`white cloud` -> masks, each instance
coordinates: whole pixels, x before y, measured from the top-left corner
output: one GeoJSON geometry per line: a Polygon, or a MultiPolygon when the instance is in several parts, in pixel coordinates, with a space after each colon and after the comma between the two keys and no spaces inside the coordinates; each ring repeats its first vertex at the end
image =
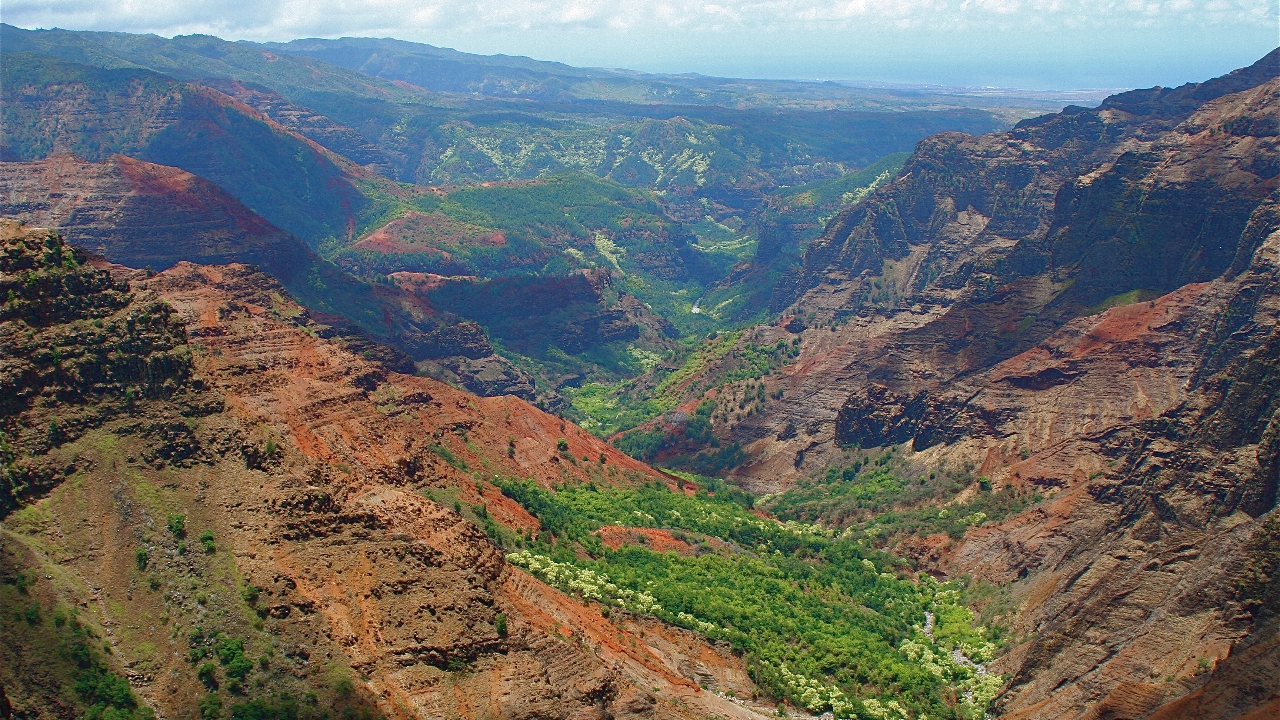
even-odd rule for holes
{"type": "Polygon", "coordinates": [[[672,0],[285,0],[275,3],[247,3],[234,0],[127,0],[104,3],[99,0],[6,0],[3,20],[17,25],[153,32],[163,35],[202,32],[244,39],[275,40],[306,36],[363,35],[375,34],[414,38],[445,30],[468,33],[607,28],[617,31],[661,32],[667,29],[732,31],[750,28],[774,31],[880,27],[918,27],[931,29],[1034,28],[1127,24],[1218,24],[1277,25],[1275,0],[718,0],[711,2],[672,0]]]}
{"type": "Polygon", "coordinates": [[[582,66],[608,66],[660,72],[698,72],[711,75],[860,80],[1037,88],[1136,87],[1201,80],[1252,62],[1279,43],[1277,0],[273,0],[0,0],[0,20],[19,26],[156,33],[163,36],[196,33],[256,41],[348,36],[392,37],[475,52],[524,55],[582,66]]]}

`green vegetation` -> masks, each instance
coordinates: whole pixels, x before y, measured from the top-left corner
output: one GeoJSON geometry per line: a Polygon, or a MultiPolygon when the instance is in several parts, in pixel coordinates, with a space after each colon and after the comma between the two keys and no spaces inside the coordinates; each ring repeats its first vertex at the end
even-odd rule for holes
{"type": "MultiPolygon", "coordinates": [[[[684,333],[699,336],[727,326],[721,318],[691,312],[692,304],[742,256],[739,252],[701,244],[699,236],[670,218],[653,194],[583,173],[566,173],[526,182],[457,189],[445,195],[423,194],[401,199],[400,217],[384,233],[393,238],[394,252],[384,247],[330,245],[322,249],[354,273],[376,276],[403,269],[482,278],[481,282],[449,282],[428,292],[433,306],[479,322],[503,348],[541,363],[554,362],[557,350],[632,376],[645,368],[625,351],[593,357],[593,348],[619,338],[592,337],[589,318],[617,304],[620,291],[634,295],[684,333]],[[599,268],[615,274],[611,285],[591,287],[575,274],[579,270],[599,268]]],[[[652,351],[653,339],[645,339],[640,349],[652,351]]],[[[639,338],[623,337],[630,344],[639,338]]]]}
{"type": "Polygon", "coordinates": [[[115,672],[101,650],[104,646],[99,631],[82,621],[75,606],[58,606],[48,618],[42,611],[39,602],[29,591],[34,582],[24,571],[17,571],[0,586],[0,637],[13,648],[31,648],[22,661],[56,682],[66,707],[75,708],[78,715],[91,720],[154,720],[154,712],[139,701],[125,678],[115,672]]]}
{"type": "Polygon", "coordinates": [[[215,646],[215,653],[227,676],[236,679],[243,679],[253,667],[252,663],[244,657],[244,643],[243,639],[226,637],[221,639],[215,646]]]}
{"type": "Polygon", "coordinates": [[[308,655],[281,644],[281,627],[261,600],[262,590],[239,575],[233,560],[217,548],[215,530],[178,488],[165,485],[164,476],[174,471],[128,465],[126,456],[141,454],[136,444],[99,428],[59,449],[70,454],[90,452],[110,466],[119,463],[125,493],[139,528],[157,527],[111,549],[132,564],[146,558],[145,575],[117,586],[131,589],[117,594],[108,587],[106,604],[113,617],[135,618],[142,628],[121,624],[109,638],[93,625],[96,602],[84,611],[55,599],[72,596],[82,587],[67,583],[66,573],[44,553],[63,555],[94,535],[68,519],[94,512],[84,501],[83,483],[72,480],[59,485],[45,500],[9,515],[0,529],[4,536],[0,548],[0,660],[34,691],[17,696],[26,713],[52,703],[78,717],[144,720],[155,716],[130,690],[116,661],[140,674],[176,673],[176,681],[201,690],[199,698],[187,698],[177,706],[201,720],[268,718],[279,720],[371,719],[378,716],[372,701],[360,690],[339,698],[323,677],[310,677],[308,655]],[[64,520],[73,530],[52,540],[37,539],[37,529],[64,520]],[[184,554],[180,551],[188,531],[209,553],[184,554]],[[176,653],[186,662],[171,662],[176,653]]]}
{"type": "Polygon", "coordinates": [[[83,93],[88,107],[111,109],[107,131],[92,118],[83,115],[71,120],[62,139],[79,156],[97,162],[117,152],[154,163],[181,168],[221,186],[264,219],[314,244],[325,238],[346,236],[349,220],[379,215],[378,199],[361,190],[330,156],[314,152],[304,139],[278,131],[235,106],[217,103],[194,87],[167,76],[137,67],[96,68],[31,53],[5,53],[2,88],[30,87],[40,89],[18,103],[13,95],[4,95],[5,144],[24,160],[46,157],[55,140],[39,120],[59,93],[74,88],[83,93]],[[152,120],[148,113],[159,103],[183,108],[156,131],[142,131],[152,120]]]}
{"type": "Polygon", "coordinates": [[[820,209],[829,211],[839,206],[855,204],[896,175],[911,154],[902,152],[888,155],[860,170],[834,178],[815,181],[804,185],[774,191],[780,195],[795,209],[808,208],[820,209]]]}
{"type": "Polygon", "coordinates": [[[427,449],[454,467],[464,471],[468,469],[467,463],[446,447],[438,443],[428,445],[427,449]]]}
{"type": "Polygon", "coordinates": [[[693,493],[673,492],[660,482],[631,489],[606,489],[592,485],[566,486],[553,493],[523,481],[499,481],[499,487],[538,518],[544,531],[535,538],[516,538],[508,559],[553,584],[590,601],[652,615],[732,644],[746,652],[754,679],[768,691],[815,712],[831,710],[840,718],[927,717],[980,717],[1004,680],[979,668],[995,654],[1000,640],[996,630],[974,626],[974,615],[960,604],[960,587],[936,582],[927,575],[909,579],[894,559],[820,525],[767,520],[750,512],[751,497],[705,478],[682,474],[679,483],[688,489],[696,482],[706,484],[693,493]],[[593,532],[606,525],[663,528],[692,547],[684,556],[629,544],[610,551],[593,532]]]}
{"type": "Polygon", "coordinates": [[[721,359],[732,350],[740,336],[739,332],[716,333],[704,339],[685,343],[685,360],[677,369],[670,371],[657,370],[654,374],[661,378],[654,387],[641,387],[637,381],[625,381],[612,385],[591,382],[576,390],[567,387],[564,391],[579,414],[578,420],[583,427],[601,436],[607,436],[619,431],[628,429],[674,409],[685,394],[688,388],[709,365],[721,359]]]}
{"type": "MultiPolygon", "coordinates": [[[[799,354],[798,341],[780,341],[774,345],[765,346],[740,342],[741,332],[713,333],[704,339],[686,341],[680,346],[684,361],[674,370],[655,368],[644,376],[611,384],[588,383],[579,388],[565,388],[561,391],[570,399],[573,410],[571,416],[584,428],[603,437],[629,429],[672,411],[687,397],[695,397],[710,389],[741,381],[759,379],[783,366],[799,354]]],[[[671,434],[658,428],[630,434],[637,438],[619,441],[619,447],[641,459],[653,459],[658,446],[674,446],[682,437],[669,437],[660,441],[640,435],[671,434]],[[626,446],[652,448],[647,454],[635,455],[626,446]]],[[[709,434],[702,441],[704,445],[712,440],[709,434]]]]}
{"type": "Polygon", "coordinates": [[[209,530],[206,530],[200,534],[199,540],[205,553],[208,554],[213,554],[216,550],[216,545],[213,533],[209,530]]]}
{"type": "Polygon", "coordinates": [[[615,261],[599,252],[594,239],[602,233],[626,251],[621,256],[622,267],[635,268],[632,256],[651,250],[655,241],[661,242],[671,223],[649,195],[584,173],[568,173],[526,182],[459,189],[445,195],[419,194],[401,200],[400,209],[385,219],[400,216],[413,226],[396,253],[389,255],[367,249],[334,247],[333,258],[346,266],[377,273],[408,270],[490,277],[550,269],[568,270],[576,266],[617,265],[615,261]],[[563,267],[546,268],[554,257],[563,267]],[[502,240],[488,240],[499,233],[502,240]]]}
{"type": "Polygon", "coordinates": [[[824,476],[800,481],[783,493],[762,498],[761,505],[782,518],[843,528],[850,537],[882,546],[894,538],[910,535],[925,536],[942,533],[961,538],[969,527],[1003,519],[1040,500],[1039,495],[1032,491],[1003,488],[995,492],[985,478],[976,479],[976,492],[962,502],[955,502],[955,497],[975,482],[968,470],[953,470],[920,475],[913,473],[898,460],[894,448],[877,455],[861,455],[852,465],[830,468],[824,476]]]}
{"type": "Polygon", "coordinates": [[[1083,311],[1082,315],[1091,315],[1103,312],[1111,308],[1153,300],[1164,294],[1158,291],[1136,289],[1108,297],[1098,304],[1083,311]]]}
{"type": "Polygon", "coordinates": [[[739,464],[746,458],[738,443],[722,444],[712,433],[711,417],[716,407],[715,401],[705,400],[698,405],[693,414],[686,417],[683,423],[672,427],[661,425],[651,430],[635,430],[614,440],[617,447],[632,456],[647,461],[653,461],[663,454],[672,455],[665,463],[677,467],[686,467],[695,472],[708,475],[720,473],[739,464]]]}

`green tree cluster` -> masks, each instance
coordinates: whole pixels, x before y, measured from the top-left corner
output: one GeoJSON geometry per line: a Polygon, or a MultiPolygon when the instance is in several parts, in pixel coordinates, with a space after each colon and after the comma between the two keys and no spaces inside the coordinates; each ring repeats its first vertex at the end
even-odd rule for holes
{"type": "Polygon", "coordinates": [[[743,492],[697,490],[694,494],[673,492],[660,482],[626,490],[570,485],[552,493],[527,481],[499,481],[499,488],[535,515],[556,542],[534,541],[508,559],[554,584],[588,599],[650,614],[728,642],[747,653],[754,679],[768,691],[816,712],[831,710],[840,718],[875,717],[892,702],[914,717],[980,717],[1002,680],[975,670],[977,665],[954,660],[954,650],[975,664],[991,661],[999,642],[995,630],[976,626],[973,613],[960,604],[959,589],[923,575],[914,580],[897,571],[896,560],[822,526],[779,522],[755,516],[743,492]],[[635,544],[608,551],[592,533],[606,525],[664,528],[696,545],[694,554],[660,553],[635,544]]]}

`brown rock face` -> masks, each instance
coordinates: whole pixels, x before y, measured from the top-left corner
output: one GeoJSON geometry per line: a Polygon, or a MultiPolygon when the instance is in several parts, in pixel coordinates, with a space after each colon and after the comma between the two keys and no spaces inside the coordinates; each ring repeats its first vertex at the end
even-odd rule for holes
{"type": "Polygon", "coordinates": [[[482,328],[474,322],[466,321],[456,325],[434,331],[426,335],[420,341],[421,351],[427,358],[443,358],[453,356],[459,356],[471,359],[477,359],[490,355],[493,351],[482,328]]]}
{"type": "MultiPolygon", "coordinates": [[[[1181,287],[1239,273],[1248,266],[1263,236],[1249,227],[1277,187],[1276,135],[1250,132],[1276,119],[1276,80],[1212,100],[1191,113],[1184,104],[1143,115],[1130,114],[1117,100],[1096,111],[1071,112],[1003,134],[978,137],[943,135],[926,140],[895,181],[837,219],[806,256],[808,290],[796,303],[793,314],[812,318],[803,334],[805,353],[774,386],[785,391],[783,400],[732,432],[758,460],[741,473],[764,489],[818,464],[834,443],[872,446],[912,439],[918,449],[985,430],[1000,422],[972,404],[937,406],[936,391],[1036,346],[1076,317],[1093,314],[1113,304],[1153,299],[1181,287]],[[811,430],[780,446],[772,441],[786,425],[811,430]]],[[[1007,380],[1009,385],[1047,386],[1069,381],[1069,366],[1007,380]]],[[[781,328],[759,328],[752,339],[763,346],[792,336],[781,328]]],[[[1253,78],[1276,64],[1270,56],[1240,77],[1253,78]]]]}
{"type": "MultiPolygon", "coordinates": [[[[60,474],[25,492],[49,496],[0,522],[5,539],[0,569],[6,579],[33,577],[21,590],[48,612],[91,598],[74,616],[115,649],[104,663],[128,678],[135,692],[165,718],[193,715],[210,682],[238,692],[221,654],[201,682],[195,668],[228,638],[240,640],[253,665],[244,682],[269,682],[277,691],[337,708],[372,709],[394,718],[755,717],[750,711],[697,686],[706,676],[751,695],[743,661],[690,633],[604,615],[506,564],[500,552],[468,517],[484,517],[515,529],[538,530],[538,522],[486,480],[496,476],[533,478],[545,485],[567,482],[640,483],[663,477],[588,434],[513,397],[479,398],[430,379],[399,374],[349,349],[350,342],[322,339],[306,313],[271,278],[243,265],[210,267],[181,263],[157,276],[138,278],[130,295],[103,299],[108,325],[140,301],[166,309],[162,327],[186,332],[182,369],[162,392],[138,398],[125,414],[100,414],[55,438],[17,438],[60,474]]],[[[6,616],[1,624],[0,679],[23,715],[61,714],[72,697],[51,673],[29,626],[6,616]]],[[[52,412],[68,418],[68,407],[37,403],[4,417],[6,433],[15,423],[40,430],[52,412]]],[[[18,255],[39,258],[48,231],[39,231],[18,255]]],[[[49,332],[66,332],[66,318],[48,316],[49,332]]],[[[88,393],[76,402],[94,409],[104,402],[88,393]]],[[[4,345],[6,369],[16,348],[4,345]]]]}
{"type": "Polygon", "coordinates": [[[1266,714],[1280,693],[1267,653],[1274,649],[1274,627],[1236,590],[1257,536],[1277,502],[1280,358],[1280,222],[1277,52],[1254,67],[1200,86],[1116,96],[1096,110],[1075,109],[990,136],[939,135],[924,141],[896,180],[835,220],[808,254],[793,315],[804,324],[755,329],[752,341],[765,346],[801,331],[803,354],[767,384],[768,408],[728,430],[751,457],[737,473],[753,489],[773,491],[828,464],[839,446],[911,445],[914,461],[930,467],[969,463],[996,488],[1035,489],[1050,498],[1026,513],[973,530],[959,543],[912,541],[899,547],[936,572],[980,578],[1000,586],[1015,645],[992,669],[1011,675],[996,708],[1015,718],[1122,717],[1266,714]],[[1215,697],[1232,710],[1208,710],[1215,697]]]}
{"type": "Polygon", "coordinates": [[[0,183],[4,188],[0,203],[0,213],[33,225],[60,228],[67,241],[126,266],[162,271],[181,261],[217,264],[236,262],[258,265],[287,284],[318,257],[299,239],[269,224],[214,184],[179,169],[136,160],[119,155],[95,164],[65,154],[30,163],[0,163],[0,183]]]}
{"type": "Polygon", "coordinates": [[[391,160],[375,145],[371,143],[353,129],[339,124],[313,110],[293,104],[279,94],[258,86],[250,87],[239,81],[225,78],[204,78],[201,83],[215,89],[253,108],[282,126],[317,143],[322,146],[363,166],[370,167],[389,177],[393,177],[394,168],[391,160]]]}
{"type": "Polygon", "coordinates": [[[510,477],[533,477],[545,484],[569,481],[634,482],[656,474],[583,431],[514,398],[476,398],[429,379],[389,373],[273,317],[260,302],[268,301],[261,278],[238,268],[203,268],[182,264],[156,279],[157,291],[188,319],[191,338],[207,350],[200,369],[250,422],[265,423],[307,459],[306,486],[261,506],[259,518],[245,525],[277,528],[271,550],[243,568],[256,577],[287,576],[314,609],[328,620],[330,633],[376,694],[406,714],[421,716],[571,717],[584,712],[678,715],[670,699],[682,697],[695,706],[742,709],[705,693],[646,650],[620,649],[616,630],[599,615],[505,564],[483,535],[455,513],[410,492],[413,487],[451,487],[470,504],[495,503],[495,515],[519,527],[532,520],[497,491],[460,469],[467,466],[510,477]],[[459,682],[443,682],[451,660],[485,667],[459,682]],[[558,437],[569,440],[569,456],[606,457],[606,463],[570,463],[555,448],[558,437]],[[502,638],[491,625],[498,609],[511,618],[511,638],[502,638]],[[560,626],[586,644],[566,643],[546,633],[560,626]],[[648,693],[655,686],[672,692],[661,702],[648,693]],[[272,506],[287,516],[271,521],[272,506]],[[505,452],[513,437],[515,452],[505,452]]]}

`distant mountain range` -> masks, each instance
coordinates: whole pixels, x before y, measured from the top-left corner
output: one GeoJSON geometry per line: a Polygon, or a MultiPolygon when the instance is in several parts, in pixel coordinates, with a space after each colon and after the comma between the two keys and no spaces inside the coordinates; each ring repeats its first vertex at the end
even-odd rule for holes
{"type": "MultiPolygon", "coordinates": [[[[356,276],[341,286],[427,287],[388,276],[399,271],[496,278],[534,274],[548,277],[605,266],[628,277],[624,287],[679,331],[700,334],[768,313],[772,285],[819,230],[818,218],[847,200],[858,171],[940,130],[987,131],[1002,125],[1004,115],[914,94],[867,91],[865,98],[894,96],[893,104],[861,103],[876,110],[832,110],[786,98],[817,96],[829,107],[848,107],[859,91],[808,83],[766,83],[758,88],[700,78],[668,78],[616,71],[586,70],[516,58],[485,58],[398,41],[310,41],[268,46],[196,36],[169,39],[124,34],[21,30],[4,24],[1,155],[8,162],[33,162],[68,153],[93,164],[120,155],[179,169],[209,181],[257,215],[356,276]],[[777,211],[788,185],[850,186],[808,209],[777,211]],[[732,267],[752,258],[761,232],[769,237],[766,262],[747,276],[732,267]],[[471,237],[503,238],[501,245],[473,244],[471,237]],[[716,301],[699,314],[690,310],[702,297],[716,301]],[[400,233],[399,244],[374,239],[400,233]]],[[[513,325],[490,309],[480,314],[455,304],[443,317],[478,319],[512,359],[534,375],[548,403],[567,408],[556,392],[566,382],[626,379],[676,349],[662,332],[629,340],[603,340],[604,353],[583,354],[600,343],[575,341],[567,354],[503,337],[513,325]]],[[[407,337],[435,325],[373,318],[349,303],[326,302],[300,285],[305,274],[279,275],[300,299],[322,312],[338,311],[422,361],[428,360],[407,337]]],[[[191,244],[225,242],[216,236],[189,238],[190,260],[206,257],[191,244]]],[[[152,255],[157,270],[181,255],[167,248],[152,255]]],[[[102,245],[113,260],[136,262],[144,253],[115,257],[112,243],[102,245]]],[[[259,263],[265,256],[248,252],[239,259],[259,263]]],[[[598,312],[616,312],[602,295],[598,312]]]]}
{"type": "Polygon", "coordinates": [[[1027,113],[1041,98],[652,75],[480,56],[381,39],[304,40],[276,45],[18,28],[0,29],[0,716],[135,720],[319,720],[396,717],[757,719],[795,710],[844,720],[1264,718],[1280,711],[1280,49],[1224,77],[1027,113]]]}

